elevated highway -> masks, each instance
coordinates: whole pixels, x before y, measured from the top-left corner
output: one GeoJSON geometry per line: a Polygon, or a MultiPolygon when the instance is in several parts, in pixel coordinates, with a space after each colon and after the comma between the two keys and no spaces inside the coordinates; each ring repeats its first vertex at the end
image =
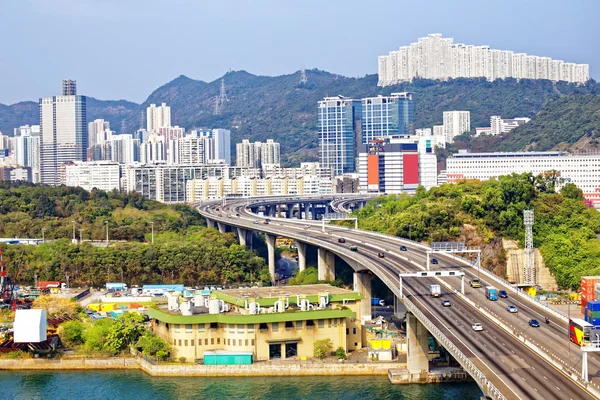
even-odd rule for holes
{"type": "MultiPolygon", "coordinates": [[[[483,286],[492,285],[509,293],[509,298],[491,302],[484,297],[484,288],[472,289],[467,285],[464,296],[460,294],[460,278],[448,278],[443,281],[443,298],[451,301],[452,307],[441,307],[441,300],[429,297],[429,284],[441,282],[433,278],[403,280],[404,302],[410,312],[409,325],[414,317],[438,339],[476,380],[485,394],[491,398],[522,399],[580,399],[597,398],[596,386],[579,378],[576,368],[581,359],[580,349],[569,342],[566,323],[563,316],[515,291],[512,286],[484,271],[475,269],[466,260],[449,255],[435,255],[439,262],[435,269],[461,269],[470,280],[478,276],[483,286]],[[527,321],[532,318],[543,321],[545,316],[550,316],[552,323],[538,328],[530,328],[527,321]],[[475,332],[470,328],[476,321],[484,326],[483,332],[475,332]],[[517,306],[520,311],[515,314],[507,313],[506,308],[509,304],[517,306]]],[[[304,268],[301,253],[306,253],[306,244],[318,247],[319,277],[332,280],[335,275],[334,257],[340,257],[354,269],[354,288],[368,298],[364,305],[370,306],[370,270],[398,296],[399,274],[423,271],[427,262],[427,247],[419,243],[376,233],[328,225],[323,233],[321,221],[300,219],[303,209],[290,204],[303,204],[305,217],[310,214],[305,207],[312,199],[269,198],[208,203],[199,207],[200,213],[224,232],[229,226],[235,230],[241,242],[246,243],[252,231],[265,234],[270,255],[274,260],[274,239],[279,236],[294,239],[298,244],[300,267],[304,268]],[[271,218],[271,222],[264,224],[266,217],[257,215],[253,210],[272,215],[285,215],[289,218],[271,218]],[[356,246],[359,251],[350,251],[349,246],[356,246]],[[406,251],[400,251],[401,244],[407,247],[406,251]],[[295,207],[300,215],[294,215],[295,207]],[[346,243],[338,243],[343,237],[346,243]]],[[[331,211],[340,211],[349,206],[358,207],[368,198],[345,199],[319,198],[317,204],[327,204],[331,211]]],[[[596,378],[600,369],[599,360],[590,357],[590,373],[596,378]]],[[[417,359],[415,368],[423,368],[417,359]]]]}

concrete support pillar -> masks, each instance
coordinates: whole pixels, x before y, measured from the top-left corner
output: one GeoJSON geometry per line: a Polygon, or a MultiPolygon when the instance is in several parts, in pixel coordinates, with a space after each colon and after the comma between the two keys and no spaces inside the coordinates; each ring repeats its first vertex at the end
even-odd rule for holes
{"type": "Polygon", "coordinates": [[[240,245],[247,247],[249,246],[247,244],[248,240],[248,233],[250,232],[245,229],[237,227],[237,234],[240,245]]]}
{"type": "Polygon", "coordinates": [[[371,319],[372,313],[371,309],[372,287],[371,283],[373,275],[367,272],[369,271],[357,271],[359,272],[354,272],[353,277],[354,284],[353,287],[354,292],[357,292],[365,298],[360,302],[360,312],[361,322],[371,319]]]}
{"type": "Polygon", "coordinates": [[[429,350],[428,341],[429,333],[423,324],[411,313],[407,313],[407,338],[408,342],[407,363],[407,368],[410,373],[418,373],[424,370],[429,372],[429,367],[428,354],[429,350]]]}
{"type": "Polygon", "coordinates": [[[307,244],[305,243],[300,242],[296,242],[298,253],[298,262],[299,272],[305,271],[306,267],[306,258],[307,244]]]}
{"type": "Polygon", "coordinates": [[[297,217],[298,219],[302,219],[303,205],[302,203],[298,203],[298,210],[297,217]]]}
{"type": "Polygon", "coordinates": [[[316,204],[313,203],[312,206],[311,211],[313,221],[318,219],[318,210],[316,204]]]}
{"type": "Polygon", "coordinates": [[[227,227],[224,223],[218,222],[217,221],[218,230],[222,233],[226,233],[227,231],[227,227]]]}
{"type": "Polygon", "coordinates": [[[292,218],[293,214],[293,204],[286,204],[286,218],[292,218]]]}
{"type": "Polygon", "coordinates": [[[324,249],[318,247],[318,279],[325,281],[331,281],[335,279],[335,255],[332,253],[324,249]]]}
{"type": "Polygon", "coordinates": [[[214,228],[215,226],[215,224],[213,220],[207,218],[206,221],[207,223],[207,227],[214,228]]]}
{"type": "Polygon", "coordinates": [[[311,208],[311,204],[309,203],[305,203],[304,206],[304,214],[305,214],[304,218],[307,220],[311,219],[309,217],[309,216],[311,208]]]}
{"type": "Polygon", "coordinates": [[[274,285],[275,281],[275,247],[276,237],[275,235],[265,234],[265,240],[267,245],[268,251],[268,264],[269,272],[271,277],[271,281],[274,285]]]}

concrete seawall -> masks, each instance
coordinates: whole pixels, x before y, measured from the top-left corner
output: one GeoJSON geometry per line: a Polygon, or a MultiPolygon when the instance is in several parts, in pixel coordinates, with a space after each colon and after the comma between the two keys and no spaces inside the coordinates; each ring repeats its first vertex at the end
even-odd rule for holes
{"type": "Polygon", "coordinates": [[[125,358],[87,359],[83,358],[79,359],[38,359],[0,359],[0,370],[105,370],[128,369],[139,369],[140,365],[135,358],[125,358]]]}
{"type": "Polygon", "coordinates": [[[242,376],[246,377],[257,376],[342,376],[365,375],[377,375],[386,376],[389,369],[404,368],[406,364],[392,363],[364,363],[360,364],[340,363],[275,364],[259,363],[248,365],[220,365],[212,366],[193,364],[152,364],[140,358],[109,358],[107,359],[61,359],[57,360],[39,359],[0,360],[0,370],[103,370],[140,369],[152,376],[242,376]]]}

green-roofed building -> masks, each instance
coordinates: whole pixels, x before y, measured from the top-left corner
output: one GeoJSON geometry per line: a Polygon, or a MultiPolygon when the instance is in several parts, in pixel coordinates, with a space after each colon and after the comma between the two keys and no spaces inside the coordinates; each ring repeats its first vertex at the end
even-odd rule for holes
{"type": "Polygon", "coordinates": [[[327,338],[331,339],[334,349],[341,347],[349,352],[361,348],[363,344],[360,309],[361,294],[351,291],[323,284],[319,285],[272,287],[213,291],[209,299],[196,298],[196,302],[189,308],[184,302],[181,308],[188,311],[183,316],[181,311],[168,311],[167,307],[148,309],[154,333],[172,344],[174,356],[195,360],[203,359],[205,351],[223,351],[253,353],[253,360],[265,360],[281,358],[313,358],[314,341],[327,338]]]}

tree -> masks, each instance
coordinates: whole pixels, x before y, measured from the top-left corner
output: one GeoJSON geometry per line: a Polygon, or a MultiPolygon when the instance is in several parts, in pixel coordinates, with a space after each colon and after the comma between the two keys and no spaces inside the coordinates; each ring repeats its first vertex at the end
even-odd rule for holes
{"type": "Polygon", "coordinates": [[[140,314],[134,313],[128,313],[119,317],[115,322],[108,330],[104,347],[107,350],[115,354],[126,349],[129,346],[136,342],[144,332],[144,326],[143,328],[144,319],[140,314]]]}
{"type": "Polygon", "coordinates": [[[166,342],[149,332],[145,332],[138,340],[135,346],[145,355],[148,356],[155,357],[160,360],[164,359],[168,354],[169,350],[169,346],[166,342]]]}
{"type": "Polygon", "coordinates": [[[582,190],[578,188],[575,184],[571,183],[566,183],[563,187],[560,192],[564,197],[571,199],[583,201],[583,194],[582,190]]]}
{"type": "Polygon", "coordinates": [[[78,320],[74,320],[68,321],[60,325],[59,335],[63,343],[68,346],[76,346],[80,345],[84,343],[84,326],[82,322],[78,320]]]}
{"type": "Polygon", "coordinates": [[[333,348],[333,344],[331,340],[332,339],[327,338],[315,341],[314,346],[314,357],[321,360],[328,356],[332,352],[333,348]]]}

